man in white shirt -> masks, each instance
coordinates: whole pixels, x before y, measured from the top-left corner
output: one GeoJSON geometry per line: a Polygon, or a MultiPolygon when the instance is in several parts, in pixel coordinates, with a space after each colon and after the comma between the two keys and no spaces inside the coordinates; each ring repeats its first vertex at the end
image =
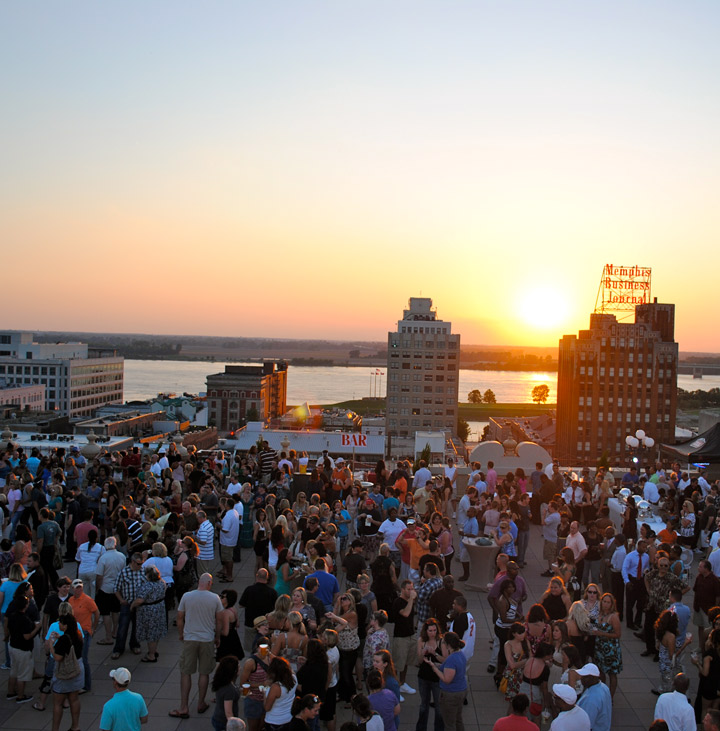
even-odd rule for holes
{"type": "Polygon", "coordinates": [[[158,464],[161,472],[169,468],[169,461],[165,452],[163,451],[159,459],[158,464]]]}
{"type": "Polygon", "coordinates": [[[652,504],[656,505],[659,501],[660,497],[657,485],[651,481],[647,481],[643,489],[643,495],[644,499],[652,504]]]}
{"type": "Polygon", "coordinates": [[[424,460],[420,460],[418,470],[414,473],[412,487],[415,490],[426,485],[428,481],[432,479],[432,474],[429,469],[428,469],[424,460]]]}
{"type": "Polygon", "coordinates": [[[242,485],[240,484],[237,476],[233,475],[230,480],[230,482],[226,488],[226,492],[231,496],[232,496],[238,493],[242,490],[242,485]]]}
{"type": "Polygon", "coordinates": [[[400,551],[396,544],[396,540],[402,532],[406,529],[406,525],[401,521],[397,519],[397,509],[393,507],[388,512],[388,518],[379,526],[378,533],[382,535],[383,542],[387,544],[390,550],[390,556],[395,566],[397,572],[401,564],[400,555],[400,551]]]}
{"type": "Polygon", "coordinates": [[[158,479],[161,477],[162,469],[159,463],[159,459],[157,455],[151,455],[151,461],[150,470],[153,475],[158,479]]]}
{"type": "Polygon", "coordinates": [[[655,706],[654,719],[663,719],[667,723],[669,731],[687,731],[695,728],[695,717],[694,710],[686,696],[689,686],[689,679],[684,673],[678,673],[673,680],[673,691],[661,694],[655,706]]]}
{"type": "Polygon", "coordinates": [[[587,552],[587,546],[584,538],[579,531],[579,525],[577,521],[572,521],[570,525],[569,534],[566,540],[566,546],[572,550],[576,563],[584,559],[587,552]]]}
{"type": "Polygon", "coordinates": [[[703,496],[708,496],[711,487],[705,476],[704,472],[700,472],[698,479],[698,484],[702,490],[703,496]]]}
{"type": "Polygon", "coordinates": [[[591,723],[588,715],[583,709],[576,705],[577,699],[577,694],[575,689],[565,684],[555,684],[551,687],[556,706],[560,712],[551,724],[550,731],[591,731],[591,723]]]}
{"type": "Polygon", "coordinates": [[[221,527],[219,538],[220,552],[220,558],[223,568],[223,574],[219,580],[223,583],[227,583],[233,581],[233,552],[236,546],[238,539],[240,522],[238,514],[234,508],[234,502],[228,498],[221,498],[220,503],[220,507],[225,511],[222,516],[221,527]]]}

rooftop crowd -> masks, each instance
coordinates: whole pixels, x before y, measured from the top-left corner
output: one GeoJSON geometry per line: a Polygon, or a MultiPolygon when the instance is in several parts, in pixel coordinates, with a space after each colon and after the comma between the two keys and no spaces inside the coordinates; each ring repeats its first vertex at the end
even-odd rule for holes
{"type": "Polygon", "coordinates": [[[462,731],[478,630],[462,588],[470,576],[469,542],[497,547],[496,572],[487,592],[494,632],[478,641],[493,643],[487,670],[507,703],[506,716],[491,720],[496,731],[540,728],[610,731],[613,700],[623,668],[622,631],[636,635],[638,654],[659,663],[654,729],[720,731],[720,555],[716,525],[720,487],[701,475],[691,477],[677,465],[631,469],[619,479],[606,470],[563,473],[556,462],[499,476],[492,463],[470,465],[467,487],[458,488],[459,469],[451,459],[435,476],[422,461],[379,462],[360,481],[344,458],[278,453],[266,444],[245,454],[178,452],[176,445],[147,457],[137,449],[86,460],[77,448],[29,455],[9,444],[0,457],[2,540],[0,547],[0,597],[8,678],[6,701],[51,713],[53,731],[58,731],[67,709],[73,731],[78,731],[83,693],[92,692],[91,657],[96,644],[111,647],[113,695],[105,704],[100,727],[106,731],[139,729],[149,716],[143,696],[131,689],[132,673],[118,663],[127,651],[155,664],[169,632],[181,640],[179,704],[169,714],[180,720],[207,713],[213,729],[288,731],[335,731],[339,709],[349,719],[339,731],[396,731],[406,696],[420,694],[416,731],[426,731],[431,715],[435,731],[462,731]],[[547,589],[531,599],[523,575],[532,531],[541,542],[547,589]],[[240,593],[235,587],[236,565],[251,549],[256,579],[240,593]],[[617,526],[608,503],[625,487],[630,494],[617,526]],[[662,531],[640,518],[634,495],[663,521],[662,531]],[[695,699],[687,699],[691,672],[700,679],[695,699]],[[194,675],[198,705],[189,708],[194,675]]]}

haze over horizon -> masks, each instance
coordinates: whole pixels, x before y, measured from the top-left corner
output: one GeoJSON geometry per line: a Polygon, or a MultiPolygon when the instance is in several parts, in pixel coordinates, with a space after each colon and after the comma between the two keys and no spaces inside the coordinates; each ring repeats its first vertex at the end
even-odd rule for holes
{"type": "Polygon", "coordinates": [[[560,336],[588,327],[604,263],[653,267],[652,296],[676,304],[676,338],[682,351],[720,352],[720,332],[706,314],[720,311],[720,292],[703,275],[718,269],[720,214],[715,198],[720,182],[719,4],[699,0],[586,4],[521,0],[511,4],[424,0],[346,4],[317,0],[285,6],[214,0],[202,5],[164,0],[141,6],[80,0],[70,6],[11,4],[2,9],[3,114],[0,118],[0,233],[8,273],[2,326],[28,330],[205,334],[214,336],[384,341],[411,296],[427,296],[466,344],[556,347],[560,336]]]}

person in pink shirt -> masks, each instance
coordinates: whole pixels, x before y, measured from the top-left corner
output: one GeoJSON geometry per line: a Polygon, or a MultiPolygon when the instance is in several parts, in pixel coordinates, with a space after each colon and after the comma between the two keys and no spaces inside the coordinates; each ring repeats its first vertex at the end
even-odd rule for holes
{"type": "Polygon", "coordinates": [[[489,495],[493,495],[496,491],[498,478],[496,470],[494,468],[494,461],[488,461],[488,468],[485,481],[487,485],[487,491],[489,495]]]}

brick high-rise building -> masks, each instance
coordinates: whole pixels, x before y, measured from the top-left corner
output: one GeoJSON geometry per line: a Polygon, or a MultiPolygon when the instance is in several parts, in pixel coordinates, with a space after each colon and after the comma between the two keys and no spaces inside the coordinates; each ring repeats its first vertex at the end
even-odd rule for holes
{"type": "Polygon", "coordinates": [[[590,315],[590,328],[579,332],[578,336],[566,335],[560,340],[558,378],[556,456],[563,464],[592,464],[605,452],[613,463],[626,462],[629,454],[624,438],[641,428],[658,443],[674,443],[677,387],[678,344],[674,341],[674,305],[655,302],[635,306],[635,323],[619,322],[614,315],[598,313],[590,315]]]}
{"type": "Polygon", "coordinates": [[[227,365],[223,373],[208,375],[206,379],[209,423],[217,427],[219,431],[233,431],[239,426],[240,422],[246,420],[249,412],[254,406],[259,422],[282,416],[286,411],[287,391],[287,363],[267,361],[260,365],[245,366],[237,365],[227,365]]]}
{"type": "Polygon", "coordinates": [[[460,346],[460,335],[451,333],[451,323],[438,320],[430,298],[409,298],[409,309],[404,310],[402,321],[398,321],[397,331],[388,333],[388,366],[386,424],[386,434],[404,437],[413,436],[416,431],[429,429],[456,433],[458,416],[458,401],[460,346]]]}

